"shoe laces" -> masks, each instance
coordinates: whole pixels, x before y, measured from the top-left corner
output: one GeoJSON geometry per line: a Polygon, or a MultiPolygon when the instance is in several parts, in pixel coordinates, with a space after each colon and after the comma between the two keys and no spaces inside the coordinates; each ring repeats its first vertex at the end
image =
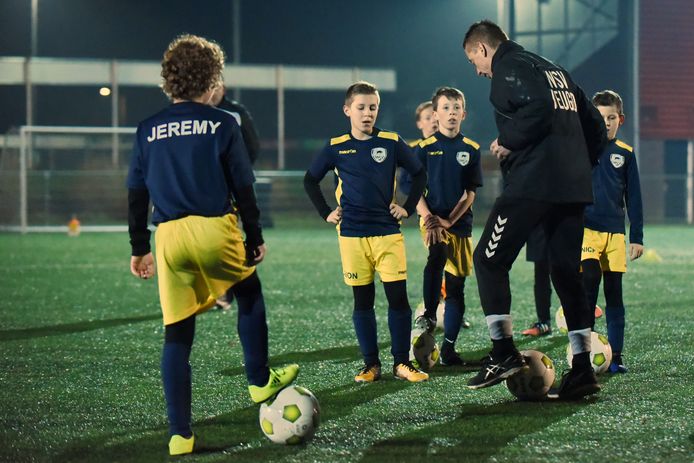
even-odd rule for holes
{"type": "Polygon", "coordinates": [[[373,364],[369,365],[365,365],[360,372],[360,374],[365,374],[371,371],[372,370],[376,370],[379,366],[379,364],[373,364]]]}
{"type": "Polygon", "coordinates": [[[411,362],[407,361],[409,362],[404,362],[399,365],[401,365],[411,372],[415,373],[419,371],[413,366],[411,362]]]}

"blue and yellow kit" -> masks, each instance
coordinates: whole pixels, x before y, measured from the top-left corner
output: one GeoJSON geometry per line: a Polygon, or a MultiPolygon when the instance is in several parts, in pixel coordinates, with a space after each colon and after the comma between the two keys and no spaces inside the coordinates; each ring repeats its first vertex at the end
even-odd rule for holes
{"type": "MultiPolygon", "coordinates": [[[[252,189],[254,177],[239,126],[233,116],[225,111],[195,102],[181,102],[170,106],[139,124],[127,181],[130,192],[142,192],[144,200],[130,205],[130,214],[145,218],[131,227],[131,243],[136,228],[146,230],[146,208],[150,197],[154,206],[152,221],[156,226],[156,255],[160,301],[165,325],[175,323],[207,309],[231,286],[251,275],[255,269],[248,266],[243,238],[232,210],[232,197],[239,201],[242,192],[252,189]]],[[[251,207],[243,205],[242,218],[250,210],[248,224],[244,222],[247,238],[254,245],[263,243],[260,227],[250,228],[257,215],[253,197],[251,207]]],[[[149,252],[149,233],[144,236],[147,242],[133,247],[135,256],[149,252]]]]}
{"type": "Polygon", "coordinates": [[[390,204],[394,202],[396,169],[401,166],[412,175],[419,172],[422,166],[405,142],[395,133],[374,128],[372,136],[369,140],[357,140],[348,133],[331,139],[315,159],[307,171],[316,179],[322,179],[329,171],[334,170],[337,176],[336,200],[342,209],[342,221],[339,228],[339,235],[347,237],[359,237],[382,236],[399,233],[399,222],[390,214],[390,204]]]}
{"type": "Polygon", "coordinates": [[[228,112],[195,102],[183,102],[171,105],[138,125],[137,133],[127,181],[128,189],[148,189],[154,208],[152,223],[157,224],[191,215],[210,217],[220,217],[232,211],[231,188],[242,188],[252,184],[255,180],[238,123],[228,112]]]}
{"type": "Polygon", "coordinates": [[[421,138],[417,138],[419,139],[413,140],[407,143],[410,148],[414,150],[415,149],[416,149],[421,141],[423,141],[423,139],[421,138]]]}
{"type": "MultiPolygon", "coordinates": [[[[432,136],[421,142],[415,152],[417,157],[426,169],[428,177],[427,188],[424,195],[428,206],[432,213],[446,219],[466,191],[474,191],[483,184],[480,157],[479,144],[461,134],[450,139],[438,131],[432,136]]],[[[463,216],[451,227],[450,232],[463,237],[471,236],[473,217],[472,208],[469,208],[463,216]]]]}
{"type": "Polygon", "coordinates": [[[594,203],[585,208],[585,227],[599,232],[618,233],[625,234],[625,206],[630,224],[629,243],[643,244],[643,209],[638,168],[634,151],[631,146],[618,139],[613,139],[607,146],[599,157],[599,164],[593,169],[592,176],[594,203]]]}

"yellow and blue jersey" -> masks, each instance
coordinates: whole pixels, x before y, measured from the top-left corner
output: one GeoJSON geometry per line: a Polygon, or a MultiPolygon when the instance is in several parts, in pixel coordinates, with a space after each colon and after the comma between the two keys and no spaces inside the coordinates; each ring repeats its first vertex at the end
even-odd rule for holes
{"type": "MultiPolygon", "coordinates": [[[[437,131],[434,135],[420,142],[415,154],[426,169],[428,178],[425,198],[430,211],[434,214],[444,218],[448,217],[459,201],[465,191],[474,191],[483,184],[479,146],[476,142],[460,134],[452,138],[448,137],[437,131]]],[[[472,207],[453,225],[450,231],[460,236],[471,236],[473,217],[472,207]]]]}
{"type": "Polygon", "coordinates": [[[238,123],[230,113],[210,106],[194,102],[184,102],[171,105],[138,125],[127,181],[128,189],[147,189],[154,206],[152,221],[154,225],[188,216],[220,217],[232,211],[231,196],[234,189],[250,186],[255,180],[238,123]]]}
{"type": "Polygon", "coordinates": [[[315,179],[322,179],[329,171],[334,170],[337,176],[336,199],[342,210],[342,220],[339,230],[340,236],[355,237],[383,236],[399,233],[399,222],[390,213],[390,204],[394,202],[396,168],[402,167],[413,176],[423,168],[407,145],[397,133],[382,130],[375,128],[369,140],[357,140],[348,133],[331,139],[311,164],[309,172],[315,179]]]}
{"type": "Polygon", "coordinates": [[[418,139],[408,142],[408,146],[412,149],[416,149],[420,142],[424,140],[422,138],[418,138],[418,139]]]}
{"type": "Polygon", "coordinates": [[[643,210],[639,176],[634,150],[631,146],[618,139],[613,139],[607,146],[599,157],[599,164],[593,169],[592,176],[594,203],[586,207],[585,214],[585,227],[599,232],[618,233],[625,234],[625,206],[630,224],[629,243],[643,244],[643,210]]]}

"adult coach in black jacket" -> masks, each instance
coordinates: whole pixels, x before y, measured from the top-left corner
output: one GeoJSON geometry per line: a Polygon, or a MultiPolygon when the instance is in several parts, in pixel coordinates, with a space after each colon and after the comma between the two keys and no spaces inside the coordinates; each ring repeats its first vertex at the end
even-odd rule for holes
{"type": "Polygon", "coordinates": [[[259,137],[252,116],[245,106],[237,101],[227,97],[224,85],[220,85],[215,91],[212,97],[211,104],[232,114],[241,128],[241,131],[244,141],[251,163],[254,164],[258,156],[259,148],[259,137]]]}
{"type": "Polygon", "coordinates": [[[468,388],[477,389],[497,384],[523,367],[524,361],[512,341],[511,302],[509,270],[536,224],[543,225],[548,242],[552,281],[563,306],[569,330],[569,340],[574,353],[572,368],[562,379],[561,385],[549,396],[571,399],[598,392],[600,388],[590,365],[590,337],[591,315],[581,282],[580,265],[584,206],[592,202],[591,168],[606,142],[606,130],[599,113],[564,69],[510,41],[502,29],[486,19],[470,26],[463,43],[467,57],[476,68],[477,74],[491,79],[490,100],[495,109],[496,122],[499,134],[489,148],[501,162],[504,187],[492,210],[474,253],[474,262],[482,306],[485,314],[493,347],[480,372],[468,382],[468,388]]]}

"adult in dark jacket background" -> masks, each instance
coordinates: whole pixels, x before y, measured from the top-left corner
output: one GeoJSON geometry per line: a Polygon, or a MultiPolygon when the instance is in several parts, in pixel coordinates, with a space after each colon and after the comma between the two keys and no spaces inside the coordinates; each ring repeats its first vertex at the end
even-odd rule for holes
{"type": "MultiPolygon", "coordinates": [[[[210,101],[211,105],[224,110],[232,114],[241,128],[241,132],[251,165],[255,164],[259,151],[259,136],[252,117],[250,113],[245,106],[235,100],[229,99],[226,95],[226,88],[222,82],[215,90],[210,101]]],[[[221,310],[230,310],[234,297],[233,292],[229,293],[217,299],[215,307],[221,310]]],[[[271,225],[271,221],[268,223],[269,214],[264,220],[263,226],[271,225]]]]}
{"type": "Polygon", "coordinates": [[[253,118],[248,110],[242,104],[235,100],[229,99],[226,95],[226,90],[224,85],[220,85],[215,91],[210,102],[212,105],[231,113],[235,118],[239,124],[244,141],[251,163],[254,164],[257,159],[259,151],[259,136],[254,124],[253,118]]]}
{"type": "Polygon", "coordinates": [[[567,71],[511,41],[499,26],[486,19],[472,25],[466,34],[463,44],[467,58],[475,66],[477,74],[491,79],[490,101],[494,107],[499,136],[491,143],[490,150],[501,161],[504,189],[495,203],[474,253],[474,264],[481,301],[493,346],[479,373],[469,381],[468,387],[478,389],[499,383],[522,368],[525,362],[513,343],[509,270],[536,224],[543,227],[547,238],[552,280],[565,312],[573,353],[572,368],[564,376],[558,389],[551,392],[551,396],[570,399],[596,393],[600,389],[590,364],[590,336],[591,316],[580,277],[580,263],[584,207],[592,201],[591,167],[606,142],[605,127],[598,112],[571,78],[567,71]]]}

